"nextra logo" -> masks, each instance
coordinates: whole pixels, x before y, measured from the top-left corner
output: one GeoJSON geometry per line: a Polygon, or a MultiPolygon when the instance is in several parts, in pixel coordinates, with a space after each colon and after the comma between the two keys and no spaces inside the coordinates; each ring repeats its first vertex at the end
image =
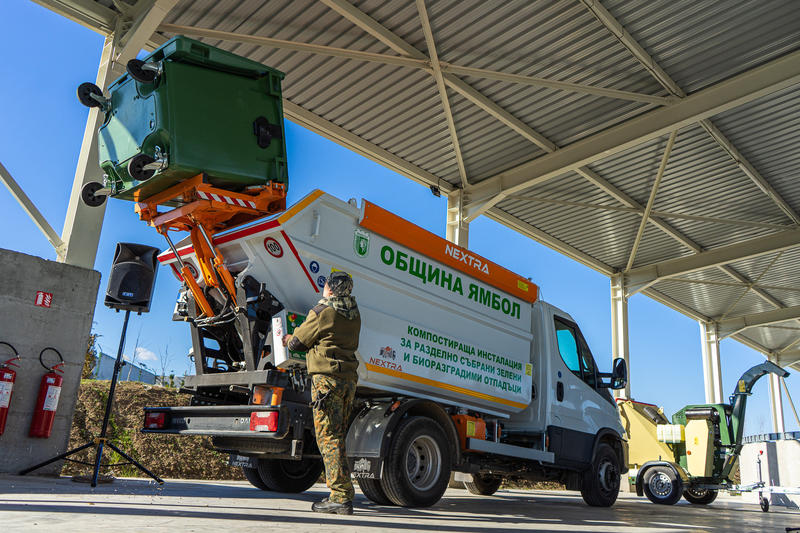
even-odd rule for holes
{"type": "Polygon", "coordinates": [[[484,262],[480,259],[455,247],[448,244],[445,249],[445,253],[455,259],[466,264],[471,267],[476,269],[486,274],[490,274],[488,264],[484,262]]]}

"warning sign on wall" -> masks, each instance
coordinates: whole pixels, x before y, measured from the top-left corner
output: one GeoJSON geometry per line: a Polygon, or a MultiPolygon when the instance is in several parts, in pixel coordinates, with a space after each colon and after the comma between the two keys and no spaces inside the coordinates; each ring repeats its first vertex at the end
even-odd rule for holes
{"type": "Polygon", "coordinates": [[[53,294],[51,293],[41,291],[37,291],[35,299],[35,305],[41,307],[50,308],[52,302],[53,294]]]}

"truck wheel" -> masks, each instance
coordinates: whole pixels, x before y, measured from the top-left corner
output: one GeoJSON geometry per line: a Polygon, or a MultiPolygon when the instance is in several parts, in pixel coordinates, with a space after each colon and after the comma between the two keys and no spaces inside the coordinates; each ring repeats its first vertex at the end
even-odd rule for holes
{"type": "Polygon", "coordinates": [[[654,466],[646,471],[643,478],[643,490],[646,497],[655,504],[672,505],[678,502],[682,494],[681,482],[671,467],[663,466],[654,466]]]}
{"type": "Polygon", "coordinates": [[[488,496],[494,494],[500,487],[503,481],[501,477],[486,475],[473,474],[473,482],[463,482],[466,488],[471,494],[488,496]]]}
{"type": "Polygon", "coordinates": [[[286,493],[300,493],[310,488],[318,480],[323,469],[323,463],[317,459],[303,459],[298,461],[278,459],[259,459],[258,464],[258,471],[262,480],[269,490],[286,493]]]}
{"type": "Polygon", "coordinates": [[[395,505],[386,494],[379,479],[363,479],[359,478],[357,481],[359,487],[365,496],[371,501],[379,505],[390,506],[395,505]]]}
{"type": "Polygon", "coordinates": [[[692,504],[703,505],[707,505],[713,502],[716,498],[719,491],[707,489],[699,489],[687,488],[683,493],[683,497],[692,504]]]}
{"type": "Polygon", "coordinates": [[[405,507],[425,507],[433,505],[440,500],[446,489],[449,481],[451,465],[450,448],[446,435],[438,423],[428,417],[410,417],[400,423],[390,444],[381,484],[386,494],[395,504],[405,507]]]}
{"type": "Polygon", "coordinates": [[[270,489],[263,481],[261,478],[257,468],[245,467],[241,467],[242,472],[248,481],[255,487],[262,490],[269,491],[270,489]]]}
{"type": "Polygon", "coordinates": [[[609,444],[601,443],[598,447],[591,465],[583,474],[581,481],[581,494],[587,505],[597,507],[610,507],[616,501],[620,488],[620,471],[617,454],[609,444]]]}

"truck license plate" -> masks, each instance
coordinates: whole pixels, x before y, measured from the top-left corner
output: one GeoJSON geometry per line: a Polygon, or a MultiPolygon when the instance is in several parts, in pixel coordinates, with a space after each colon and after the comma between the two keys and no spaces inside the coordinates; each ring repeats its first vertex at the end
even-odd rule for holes
{"type": "Polygon", "coordinates": [[[256,462],[254,458],[237,454],[230,454],[229,461],[230,466],[238,467],[242,467],[257,468],[256,462]]]}

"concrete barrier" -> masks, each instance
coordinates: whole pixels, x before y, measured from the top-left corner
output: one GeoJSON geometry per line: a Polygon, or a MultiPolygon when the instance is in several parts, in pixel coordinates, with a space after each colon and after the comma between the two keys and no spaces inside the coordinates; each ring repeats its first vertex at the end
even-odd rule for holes
{"type": "MultiPolygon", "coordinates": [[[[0,439],[0,472],[16,472],[66,451],[99,285],[100,273],[92,270],[63,264],[0,248],[0,340],[12,344],[21,355],[5,430],[0,439]],[[56,348],[64,358],[63,385],[50,438],[44,439],[27,437],[41,379],[46,371],[39,362],[39,353],[46,347],[56,348]]],[[[63,461],[43,467],[37,474],[56,474],[60,472],[63,461]]],[[[11,357],[8,348],[0,346],[0,356],[4,360],[11,357]]],[[[56,355],[49,351],[44,357],[56,359],[56,355]]]]}
{"type": "MultiPolygon", "coordinates": [[[[787,433],[785,434],[771,434],[748,438],[743,447],[740,458],[741,481],[743,485],[758,482],[757,459],[761,451],[761,478],[767,485],[800,488],[800,433],[787,433]]],[[[800,495],[770,494],[770,504],[796,509],[800,508],[800,495]]],[[[758,503],[758,493],[743,493],[743,500],[753,503],[758,503]]]]}

